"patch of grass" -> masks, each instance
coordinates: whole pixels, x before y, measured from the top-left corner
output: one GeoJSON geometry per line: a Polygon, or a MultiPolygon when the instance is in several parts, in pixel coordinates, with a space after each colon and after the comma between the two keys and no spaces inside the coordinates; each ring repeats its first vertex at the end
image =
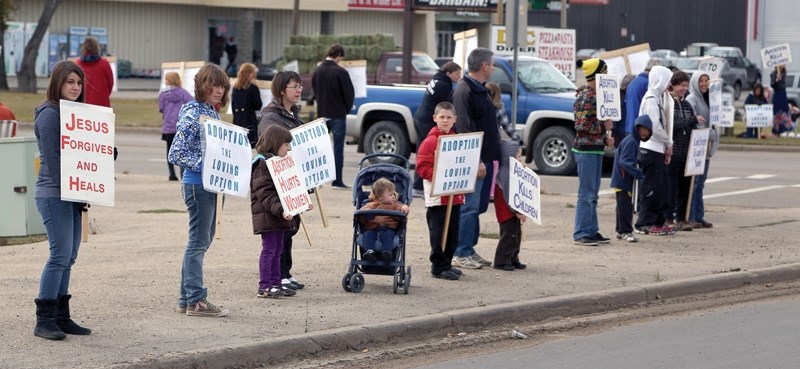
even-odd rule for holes
{"type": "MultiPolygon", "coordinates": [[[[720,135],[720,143],[725,144],[748,145],[779,146],[800,146],[800,139],[791,137],[783,137],[763,139],[741,138],[735,136],[746,131],[745,122],[743,121],[735,121],[733,129],[733,136],[728,136],[720,135]]],[[[771,128],[761,128],[761,134],[765,136],[771,136],[771,128]]]]}
{"type": "Polygon", "coordinates": [[[160,214],[179,213],[186,213],[186,211],[185,210],[181,210],[171,209],[161,208],[163,209],[142,210],[141,210],[136,213],[145,214],[160,214]]]}
{"type": "Polygon", "coordinates": [[[658,269],[654,275],[654,281],[657,282],[661,282],[665,280],[665,279],[660,273],[658,269]]]}
{"type": "Polygon", "coordinates": [[[0,237],[0,246],[22,245],[23,244],[35,243],[47,240],[46,234],[41,234],[37,235],[34,235],[18,237],[0,237]]]}
{"type": "Polygon", "coordinates": [[[575,204],[571,203],[568,203],[564,205],[566,206],[564,207],[569,208],[575,208],[575,204]]]}
{"type": "Polygon", "coordinates": [[[490,239],[499,239],[499,234],[497,233],[480,233],[480,237],[490,239]]]}

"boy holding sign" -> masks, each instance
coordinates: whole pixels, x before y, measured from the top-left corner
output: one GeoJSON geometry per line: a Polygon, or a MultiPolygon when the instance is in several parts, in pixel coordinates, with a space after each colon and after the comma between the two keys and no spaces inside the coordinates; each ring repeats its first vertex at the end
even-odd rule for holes
{"type": "Polygon", "coordinates": [[[456,133],[453,129],[456,119],[454,106],[448,102],[442,102],[436,106],[433,118],[437,126],[431,129],[418,150],[417,156],[416,171],[423,180],[425,203],[427,210],[426,218],[428,226],[431,249],[430,260],[432,264],[431,271],[433,277],[448,280],[458,280],[462,272],[450,266],[458,240],[459,229],[460,207],[464,202],[464,198],[462,194],[453,195],[451,214],[449,220],[446,245],[441,245],[442,235],[445,225],[447,205],[451,196],[432,197],[431,194],[434,171],[435,155],[439,136],[452,135],[456,133]]]}

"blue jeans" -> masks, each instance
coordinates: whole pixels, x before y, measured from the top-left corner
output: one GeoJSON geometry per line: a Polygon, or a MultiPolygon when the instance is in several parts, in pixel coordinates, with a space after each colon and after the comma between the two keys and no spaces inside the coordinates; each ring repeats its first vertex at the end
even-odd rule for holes
{"type": "Polygon", "coordinates": [[[709,159],[706,159],[704,173],[701,175],[696,177],[695,180],[692,198],[691,208],[690,210],[689,221],[694,221],[699,222],[704,221],[704,204],[703,195],[704,185],[707,179],[710,161],[709,159]]]}
{"type": "Polygon", "coordinates": [[[579,184],[575,217],[575,221],[573,239],[576,240],[586,237],[592,237],[599,232],[599,227],[597,213],[597,206],[601,181],[603,156],[598,154],[587,154],[574,152],[577,166],[579,184]]]}
{"type": "Polygon", "coordinates": [[[188,239],[182,266],[179,305],[195,304],[205,298],[207,293],[203,280],[203,262],[204,256],[212,241],[215,233],[216,194],[203,189],[203,185],[182,184],[182,192],[189,216],[189,226],[188,239]]]}
{"type": "Polygon", "coordinates": [[[483,163],[486,168],[486,177],[477,179],[474,192],[465,194],[465,203],[461,206],[459,224],[459,235],[458,242],[455,253],[455,257],[467,257],[475,254],[474,246],[477,244],[480,234],[480,228],[479,215],[486,212],[488,208],[489,196],[491,189],[491,183],[494,172],[494,167],[492,162],[483,163]]]}
{"type": "Polygon", "coordinates": [[[68,294],[71,271],[71,267],[75,264],[81,240],[81,210],[85,204],[61,200],[57,198],[37,198],[35,200],[38,210],[42,217],[49,243],[49,257],[45,265],[41,276],[40,287],[38,298],[50,300],[57,299],[59,295],[64,295],[68,294]]]}
{"type": "Polygon", "coordinates": [[[333,145],[335,168],[336,179],[334,183],[339,184],[343,184],[342,168],[343,168],[346,122],[343,117],[339,119],[331,119],[326,121],[326,125],[333,137],[333,145]]]}
{"type": "Polygon", "coordinates": [[[394,247],[394,238],[396,234],[396,230],[386,227],[380,227],[376,229],[370,230],[364,232],[364,247],[367,249],[371,249],[378,252],[387,251],[392,251],[394,247]],[[379,243],[381,247],[377,247],[379,243]]]}

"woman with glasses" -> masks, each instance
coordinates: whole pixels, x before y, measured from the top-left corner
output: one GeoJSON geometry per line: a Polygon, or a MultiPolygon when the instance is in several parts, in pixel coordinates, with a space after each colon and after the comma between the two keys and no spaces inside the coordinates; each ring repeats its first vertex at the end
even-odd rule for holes
{"type": "MultiPolygon", "coordinates": [[[[303,89],[300,76],[294,71],[284,71],[276,74],[272,81],[271,92],[274,99],[263,109],[258,129],[259,137],[270,125],[279,125],[289,130],[298,127],[305,123],[299,118],[301,93],[303,89]]],[[[295,216],[292,221],[292,229],[285,233],[282,253],[280,263],[281,282],[283,287],[295,290],[301,289],[305,286],[294,278],[290,271],[292,266],[292,237],[298,232],[300,221],[299,216],[295,216]]]]}

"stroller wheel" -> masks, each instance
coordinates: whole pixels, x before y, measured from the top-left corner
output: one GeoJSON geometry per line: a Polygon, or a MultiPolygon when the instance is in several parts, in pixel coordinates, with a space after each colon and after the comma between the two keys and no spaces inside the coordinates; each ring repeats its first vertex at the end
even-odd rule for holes
{"type": "Polygon", "coordinates": [[[351,292],[356,293],[360,293],[362,292],[365,285],[364,276],[360,273],[354,273],[350,279],[350,288],[351,292]]]}
{"type": "Polygon", "coordinates": [[[404,293],[406,296],[409,292],[411,276],[411,266],[407,266],[407,272],[406,272],[403,285],[404,293]]]}
{"type": "Polygon", "coordinates": [[[393,293],[396,294],[398,293],[399,283],[400,285],[399,279],[400,281],[400,277],[398,274],[394,274],[393,279],[393,293]]]}
{"type": "Polygon", "coordinates": [[[352,292],[350,287],[351,273],[350,274],[349,272],[345,274],[342,280],[342,285],[343,289],[347,292],[352,292]]]}

